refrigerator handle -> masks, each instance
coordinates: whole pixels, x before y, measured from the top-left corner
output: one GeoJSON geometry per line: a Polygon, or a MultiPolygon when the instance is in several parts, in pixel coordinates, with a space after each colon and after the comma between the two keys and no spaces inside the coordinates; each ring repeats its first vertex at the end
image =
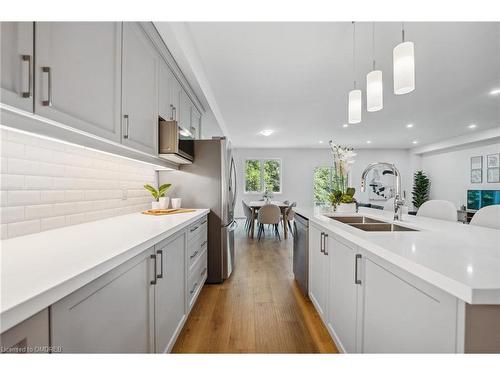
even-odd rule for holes
{"type": "Polygon", "coordinates": [[[234,159],[235,158],[231,157],[231,171],[230,173],[231,175],[230,181],[231,185],[234,178],[234,189],[233,196],[232,209],[234,210],[236,204],[237,194],[237,181],[236,170],[235,166],[234,159]]]}

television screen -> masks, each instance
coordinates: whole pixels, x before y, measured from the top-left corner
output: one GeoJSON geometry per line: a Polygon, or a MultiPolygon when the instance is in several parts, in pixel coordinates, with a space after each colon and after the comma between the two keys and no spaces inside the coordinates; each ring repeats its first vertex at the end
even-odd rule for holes
{"type": "Polygon", "coordinates": [[[491,205],[495,205],[500,204],[500,190],[467,190],[467,209],[474,210],[478,210],[483,207],[491,205]]]}

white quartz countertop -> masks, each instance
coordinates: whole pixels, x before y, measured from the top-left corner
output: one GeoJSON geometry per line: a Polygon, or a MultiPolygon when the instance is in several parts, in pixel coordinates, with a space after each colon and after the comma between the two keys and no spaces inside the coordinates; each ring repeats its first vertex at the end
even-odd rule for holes
{"type": "MultiPolygon", "coordinates": [[[[366,232],[322,215],[317,209],[299,207],[294,210],[317,225],[342,237],[362,248],[466,302],[473,304],[500,304],[500,230],[486,228],[464,224],[408,215],[403,215],[403,220],[397,224],[420,230],[413,232],[366,232]]],[[[335,214],[341,216],[361,215],[393,223],[393,212],[360,207],[359,214],[335,214]]]]}
{"type": "Polygon", "coordinates": [[[3,332],[123,263],[167,237],[189,225],[209,213],[208,209],[199,209],[194,212],[163,216],[153,216],[136,213],[42,232],[1,241],[0,260],[1,281],[0,310],[0,332],[3,332]]]}

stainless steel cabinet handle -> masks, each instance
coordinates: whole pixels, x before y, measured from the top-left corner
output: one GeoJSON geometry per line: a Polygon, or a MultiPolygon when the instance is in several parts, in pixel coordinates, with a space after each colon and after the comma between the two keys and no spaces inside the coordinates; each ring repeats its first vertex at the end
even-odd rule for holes
{"type": "Polygon", "coordinates": [[[190,291],[189,293],[191,294],[189,295],[193,294],[196,289],[196,288],[198,284],[198,282],[197,282],[193,285],[193,287],[190,291]]]}
{"type": "Polygon", "coordinates": [[[193,232],[197,230],[199,226],[197,226],[195,227],[190,229],[190,232],[193,232]]]}
{"type": "Polygon", "coordinates": [[[153,258],[154,264],[154,279],[151,281],[150,282],[151,285],[156,285],[157,283],[157,269],[156,254],[153,254],[150,256],[152,260],[153,258]]]}
{"type": "Polygon", "coordinates": [[[207,221],[206,219],[200,223],[202,224],[202,225],[208,222],[207,221]]]}
{"type": "Polygon", "coordinates": [[[328,256],[329,254],[327,247],[328,247],[327,244],[328,234],[325,233],[323,238],[324,244],[323,253],[328,256]]]}
{"type": "Polygon", "coordinates": [[[170,116],[170,120],[173,120],[174,118],[174,107],[171,103],[170,105],[171,112],[170,116]]]}
{"type": "Polygon", "coordinates": [[[28,62],[28,87],[27,91],[21,93],[22,98],[31,98],[32,96],[32,68],[31,63],[32,65],[32,60],[30,55],[22,55],[22,61],[24,62],[28,62]]]}
{"type": "Polygon", "coordinates": [[[321,232],[320,243],[320,252],[324,254],[324,234],[325,236],[324,232],[321,232]]]}
{"type": "Polygon", "coordinates": [[[207,241],[204,241],[200,246],[200,248],[203,248],[207,243],[207,241]]]}
{"type": "Polygon", "coordinates": [[[205,272],[206,274],[207,269],[206,266],[200,274],[200,276],[204,276],[205,272]]]}
{"type": "Polygon", "coordinates": [[[176,108],[177,107],[173,106],[173,120],[176,120],[176,108]]]}
{"type": "Polygon", "coordinates": [[[47,99],[42,101],[42,105],[45,106],[52,106],[52,77],[51,68],[46,66],[41,68],[43,73],[47,73],[48,82],[47,91],[47,99]]]}
{"type": "Polygon", "coordinates": [[[124,115],[125,125],[125,132],[123,136],[124,139],[128,139],[129,137],[129,115],[124,115]]]}
{"type": "Polygon", "coordinates": [[[198,254],[199,250],[196,250],[190,257],[190,259],[193,259],[198,254]]]}
{"type": "Polygon", "coordinates": [[[361,280],[358,279],[358,260],[362,258],[362,255],[360,254],[356,254],[355,257],[355,284],[361,285],[361,280]]]}
{"type": "Polygon", "coordinates": [[[160,274],[156,277],[159,278],[163,278],[163,250],[158,250],[157,253],[158,254],[160,255],[160,274]]]}

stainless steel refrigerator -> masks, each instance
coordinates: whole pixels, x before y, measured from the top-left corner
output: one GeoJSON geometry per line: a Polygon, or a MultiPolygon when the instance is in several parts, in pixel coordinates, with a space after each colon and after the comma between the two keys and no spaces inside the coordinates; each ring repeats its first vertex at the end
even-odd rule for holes
{"type": "Polygon", "coordinates": [[[181,166],[179,171],[164,172],[160,174],[160,184],[171,182],[172,186],[167,194],[171,197],[182,197],[182,206],[186,208],[210,208],[208,234],[208,274],[207,283],[221,283],[230,277],[235,265],[234,238],[234,231],[237,225],[234,219],[234,209],[236,202],[236,169],[230,146],[225,138],[206,140],[194,140],[194,164],[181,166]]]}

